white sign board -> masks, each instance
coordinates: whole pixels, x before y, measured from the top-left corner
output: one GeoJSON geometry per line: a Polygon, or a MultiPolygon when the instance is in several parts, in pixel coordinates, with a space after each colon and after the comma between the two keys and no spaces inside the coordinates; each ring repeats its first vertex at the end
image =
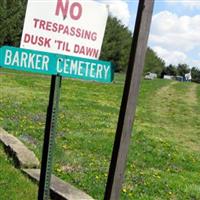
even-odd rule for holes
{"type": "Polygon", "coordinates": [[[105,5],[95,1],[91,0],[28,0],[26,14],[22,36],[21,41],[21,48],[36,50],[61,54],[76,56],[86,58],[98,59],[99,58],[108,15],[108,9],[105,5]]]}

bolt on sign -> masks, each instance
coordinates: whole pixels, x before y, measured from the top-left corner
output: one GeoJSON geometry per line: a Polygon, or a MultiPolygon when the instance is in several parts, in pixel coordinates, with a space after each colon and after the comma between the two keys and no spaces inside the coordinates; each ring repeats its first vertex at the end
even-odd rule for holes
{"type": "Polygon", "coordinates": [[[108,14],[108,9],[106,5],[90,0],[79,1],[75,0],[55,0],[45,1],[29,0],[27,6],[27,7],[24,25],[21,41],[21,48],[36,50],[60,54],[64,54],[86,58],[98,59],[100,55],[101,48],[107,20],[108,14]]]}

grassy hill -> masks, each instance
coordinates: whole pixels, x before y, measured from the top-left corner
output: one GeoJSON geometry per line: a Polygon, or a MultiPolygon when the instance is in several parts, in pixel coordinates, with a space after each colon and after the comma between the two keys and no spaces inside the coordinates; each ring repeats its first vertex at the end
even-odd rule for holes
{"type": "MultiPolygon", "coordinates": [[[[130,144],[127,166],[121,199],[149,200],[162,199],[191,199],[195,200],[200,199],[200,123],[200,85],[192,83],[184,83],[162,80],[156,80],[154,81],[143,81],[141,87],[131,145],[130,144]]],[[[124,79],[124,75],[117,75],[113,84],[103,84],[63,79],[62,84],[58,129],[56,141],[53,170],[56,175],[85,191],[96,199],[103,199],[104,188],[106,183],[107,175],[112,149],[123,88],[124,79]]],[[[23,75],[19,74],[0,75],[0,126],[19,138],[22,141],[40,157],[41,153],[50,81],[49,77],[43,77],[23,75]]],[[[9,192],[5,189],[4,193],[9,192]]]]}

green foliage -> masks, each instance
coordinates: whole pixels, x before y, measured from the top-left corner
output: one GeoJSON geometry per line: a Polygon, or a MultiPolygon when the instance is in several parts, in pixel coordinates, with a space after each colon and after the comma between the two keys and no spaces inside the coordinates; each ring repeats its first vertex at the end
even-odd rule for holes
{"type": "Polygon", "coordinates": [[[194,67],[191,69],[189,67],[187,64],[178,64],[178,66],[170,65],[164,68],[161,74],[161,77],[162,79],[164,75],[179,76],[180,76],[184,77],[186,73],[189,73],[191,71],[192,79],[193,82],[200,83],[200,71],[199,69],[194,67]]]}
{"type": "Polygon", "coordinates": [[[6,154],[5,153],[2,145],[0,143],[0,199],[3,200],[35,200],[37,197],[37,185],[33,183],[26,177],[17,169],[14,167],[14,163],[9,159],[8,159],[6,154]]]}
{"type": "Polygon", "coordinates": [[[178,64],[177,69],[177,75],[182,76],[184,76],[187,72],[188,74],[190,70],[188,65],[186,64],[178,64]]]}
{"type": "Polygon", "coordinates": [[[192,81],[195,82],[200,83],[200,70],[194,67],[193,67],[191,71],[192,77],[192,81]]]}
{"type": "Polygon", "coordinates": [[[165,77],[164,76],[164,75],[177,76],[177,67],[173,65],[170,65],[166,67],[165,66],[161,73],[161,78],[165,77]]]}
{"type": "MultiPolygon", "coordinates": [[[[132,35],[128,28],[121,24],[121,23],[117,18],[110,16],[109,17],[107,23],[104,39],[103,45],[102,48],[101,59],[106,60],[112,61],[116,68],[115,67],[115,72],[126,71],[128,63],[129,58],[132,39],[132,35]]],[[[154,72],[160,75],[160,74],[163,69],[165,65],[164,61],[156,55],[156,53],[150,48],[148,48],[147,51],[145,62],[144,73],[149,72],[154,72]]]]}
{"type": "Polygon", "coordinates": [[[165,62],[160,58],[158,57],[154,51],[150,48],[148,48],[147,51],[145,60],[144,73],[150,72],[155,73],[156,73],[159,77],[161,73],[165,66],[165,62]]]}
{"type": "Polygon", "coordinates": [[[7,1],[3,0],[0,5],[0,45],[4,44],[4,42],[6,35],[6,28],[4,24],[4,23],[6,19],[6,2],[7,1]]]}
{"type": "Polygon", "coordinates": [[[127,68],[130,51],[131,43],[131,33],[128,29],[128,28],[121,24],[121,23],[117,18],[109,16],[108,19],[105,34],[103,43],[102,48],[101,59],[104,60],[112,61],[115,66],[115,71],[119,72],[124,70],[127,68]]]}
{"type": "Polygon", "coordinates": [[[6,45],[19,46],[22,29],[24,16],[25,14],[25,3],[27,3],[23,0],[3,0],[3,1],[0,6],[0,45],[6,45]]]}
{"type": "Polygon", "coordinates": [[[192,79],[193,82],[200,83],[200,71],[199,69],[194,67],[193,67],[191,70],[187,64],[179,64],[177,68],[177,74],[181,76],[185,76],[183,75],[187,73],[190,71],[191,71],[192,79]]]}

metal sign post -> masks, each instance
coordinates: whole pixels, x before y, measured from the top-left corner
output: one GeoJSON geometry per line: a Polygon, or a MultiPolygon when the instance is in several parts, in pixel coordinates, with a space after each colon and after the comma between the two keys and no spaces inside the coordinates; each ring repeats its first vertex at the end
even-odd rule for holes
{"type": "Polygon", "coordinates": [[[120,192],[122,185],[125,167],[125,164],[132,130],[132,126],[134,119],[136,107],[136,103],[138,94],[141,77],[143,70],[144,63],[147,46],[147,43],[150,27],[153,10],[154,0],[140,0],[139,3],[138,10],[133,38],[128,68],[126,78],[123,96],[120,111],[113,150],[112,156],[108,178],[107,183],[104,200],[119,200],[120,196],[120,192]]]}
{"type": "Polygon", "coordinates": [[[51,84],[51,86],[49,98],[49,103],[47,111],[46,122],[44,140],[43,147],[42,160],[40,178],[38,194],[38,200],[48,200],[49,198],[49,194],[51,178],[52,158],[53,149],[55,141],[56,129],[57,118],[58,112],[58,107],[60,94],[61,82],[62,77],[57,75],[52,75],[51,84]]]}

